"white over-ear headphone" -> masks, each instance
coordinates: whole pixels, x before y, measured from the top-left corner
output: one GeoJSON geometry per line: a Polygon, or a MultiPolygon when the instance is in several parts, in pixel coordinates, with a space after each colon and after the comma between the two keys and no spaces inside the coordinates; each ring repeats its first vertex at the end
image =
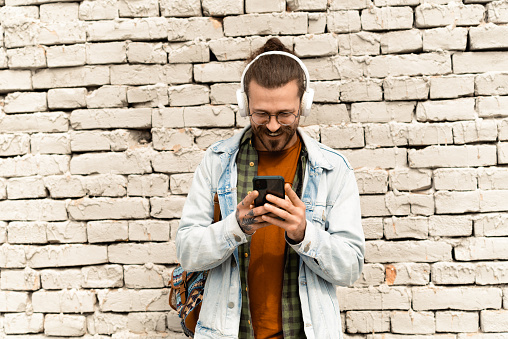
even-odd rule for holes
{"type": "Polygon", "coordinates": [[[246,94],[244,90],[244,78],[247,71],[252,64],[259,58],[266,55],[272,55],[274,54],[287,56],[297,61],[300,66],[304,72],[306,81],[306,88],[302,98],[301,106],[302,106],[301,112],[302,116],[306,116],[310,115],[314,94],[314,90],[309,87],[310,83],[310,79],[308,71],[306,67],[300,59],[293,54],[281,51],[269,51],[259,55],[252,61],[247,65],[242,74],[241,81],[241,87],[236,92],[237,101],[239,110],[240,116],[244,117],[248,115],[248,99],[246,94]]]}

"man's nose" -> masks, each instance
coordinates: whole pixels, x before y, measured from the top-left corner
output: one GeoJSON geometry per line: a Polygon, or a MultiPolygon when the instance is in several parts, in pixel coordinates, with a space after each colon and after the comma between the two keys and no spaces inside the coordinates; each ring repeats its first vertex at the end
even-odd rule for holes
{"type": "Polygon", "coordinates": [[[281,126],[277,120],[277,116],[275,115],[270,115],[269,117],[269,121],[266,126],[271,132],[273,132],[277,131],[280,127],[281,126]]]}

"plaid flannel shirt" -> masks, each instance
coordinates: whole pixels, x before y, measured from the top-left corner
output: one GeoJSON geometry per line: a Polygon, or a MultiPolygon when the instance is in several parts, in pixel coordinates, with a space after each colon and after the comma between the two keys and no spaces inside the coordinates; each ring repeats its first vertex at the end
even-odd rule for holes
{"type": "MultiPolygon", "coordinates": [[[[286,244],[285,251],[285,264],[283,281],[282,300],[282,321],[284,338],[293,339],[298,339],[305,338],[299,292],[298,278],[299,272],[299,256],[291,247],[286,244]]],[[[257,175],[258,161],[258,154],[251,142],[252,138],[252,129],[247,130],[242,139],[236,161],[238,172],[237,190],[238,204],[242,201],[248,193],[253,189],[252,182],[253,177],[257,175]]],[[[239,246],[239,263],[241,283],[242,304],[239,333],[239,339],[255,339],[249,304],[249,298],[247,290],[249,260],[250,256],[250,243],[251,237],[247,236],[248,242],[239,246]]],[[[301,197],[301,189],[305,164],[307,157],[305,147],[302,142],[302,149],[295,176],[292,186],[297,188],[296,193],[301,197]]]]}

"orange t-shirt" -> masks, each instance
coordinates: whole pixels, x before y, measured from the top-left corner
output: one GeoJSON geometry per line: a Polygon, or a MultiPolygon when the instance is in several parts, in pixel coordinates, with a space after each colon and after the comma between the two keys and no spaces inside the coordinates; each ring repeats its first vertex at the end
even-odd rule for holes
{"type": "MultiPolygon", "coordinates": [[[[253,329],[256,339],[275,338],[283,339],[282,318],[282,294],[285,260],[285,250],[286,246],[284,229],[273,225],[257,230],[252,237],[250,247],[250,259],[248,273],[248,290],[253,329]]],[[[258,151],[258,175],[279,175],[284,177],[286,183],[292,184],[296,171],[301,149],[301,142],[299,137],[297,142],[290,148],[281,152],[258,151]]]]}

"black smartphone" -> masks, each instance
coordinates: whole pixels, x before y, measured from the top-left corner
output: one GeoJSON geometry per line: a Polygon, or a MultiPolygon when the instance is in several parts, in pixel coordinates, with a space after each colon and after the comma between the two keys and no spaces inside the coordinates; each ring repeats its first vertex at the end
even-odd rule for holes
{"type": "Polygon", "coordinates": [[[267,194],[271,194],[283,199],[285,198],[284,184],[285,182],[283,176],[255,176],[253,179],[253,189],[258,191],[259,193],[258,197],[255,200],[254,204],[256,207],[261,206],[267,202],[266,197],[267,194]]]}

